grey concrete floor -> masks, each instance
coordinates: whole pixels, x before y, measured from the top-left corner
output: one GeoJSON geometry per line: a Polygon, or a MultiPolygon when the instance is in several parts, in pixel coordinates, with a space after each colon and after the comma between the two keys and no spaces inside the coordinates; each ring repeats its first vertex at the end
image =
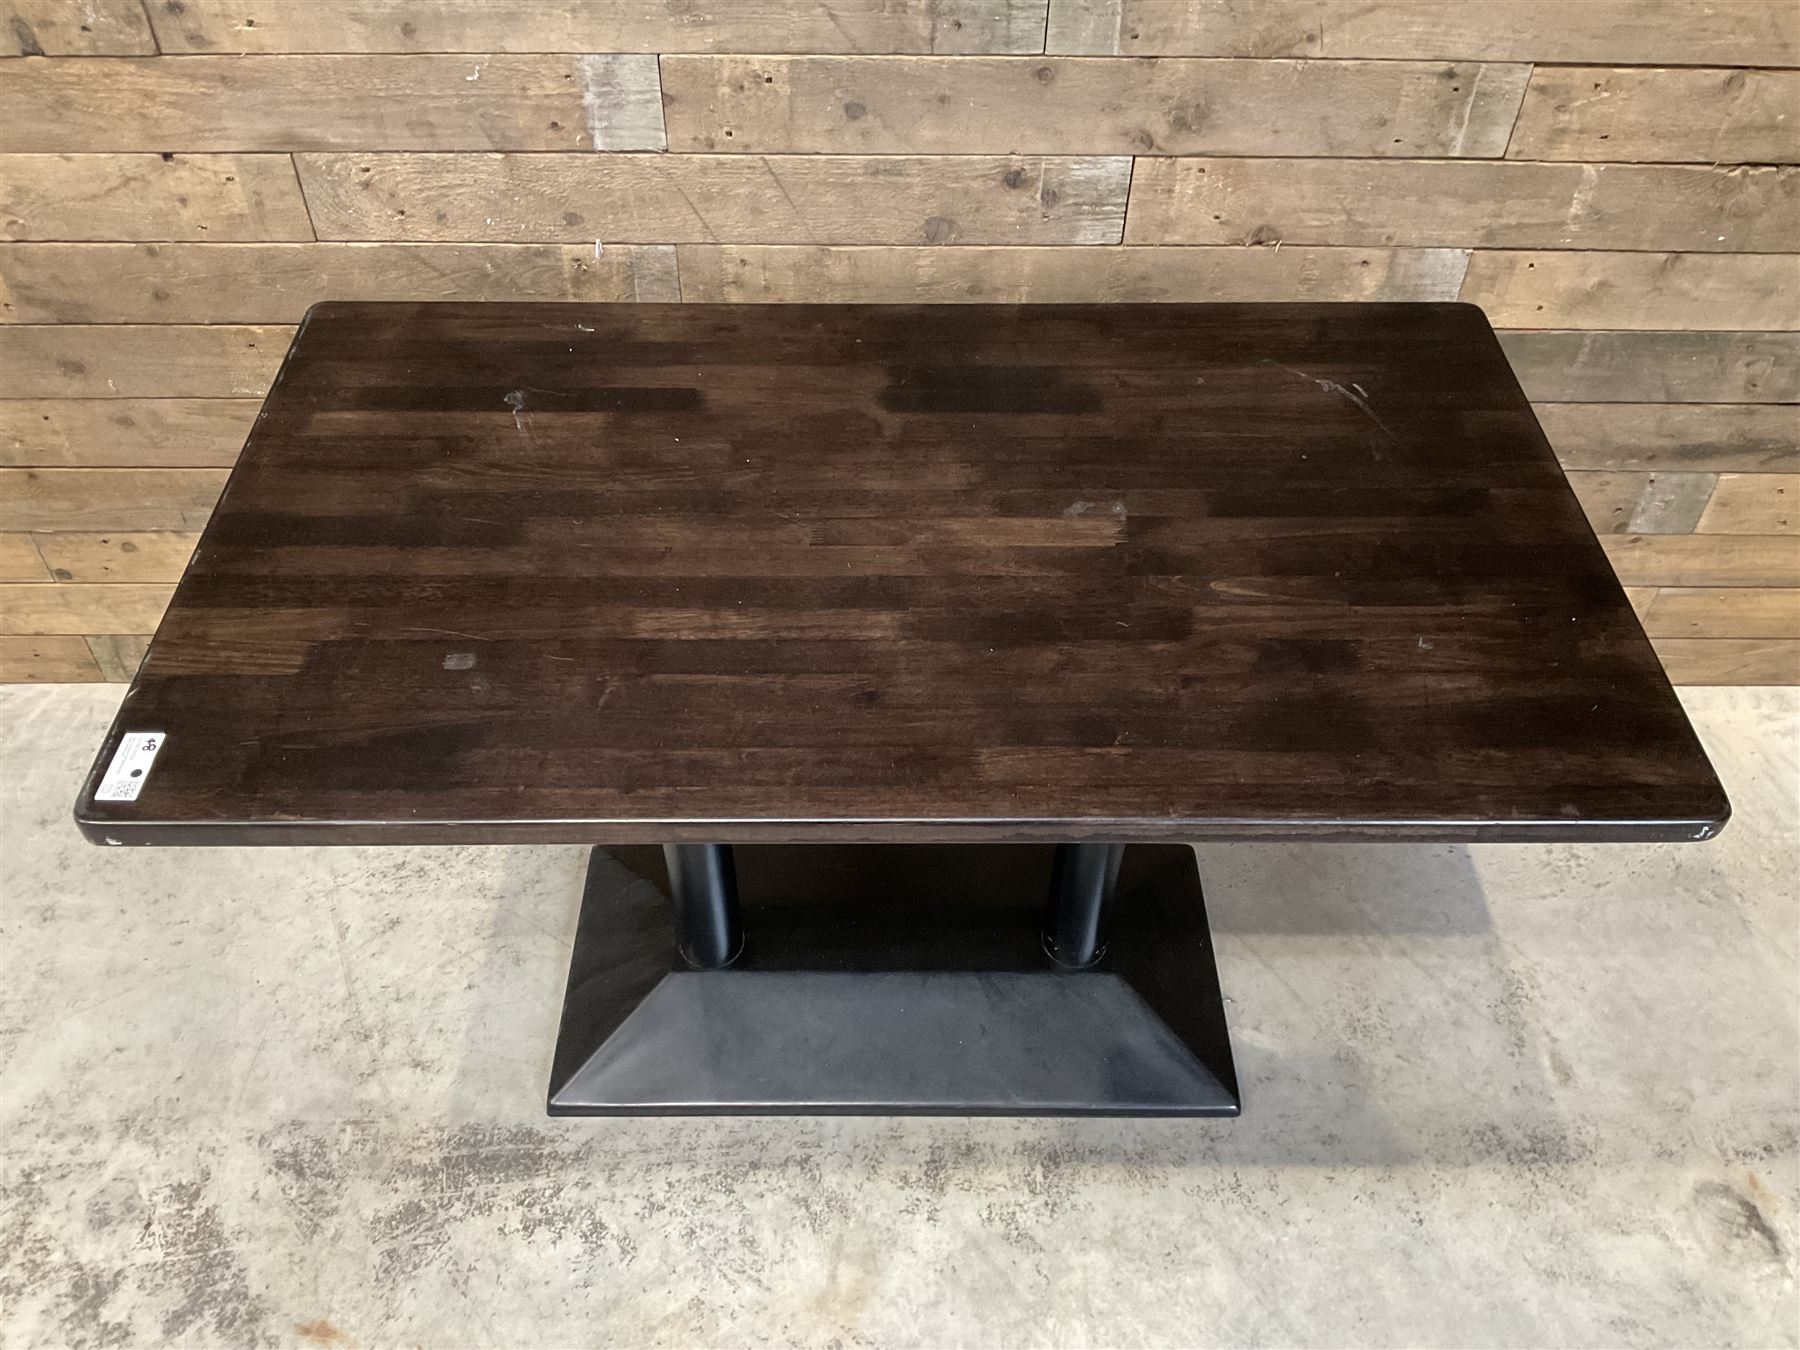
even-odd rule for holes
{"type": "Polygon", "coordinates": [[[1236,846],[1201,851],[1247,1107],[1237,1122],[782,1119],[550,1121],[541,1106],[585,858],[581,849],[105,850],[84,845],[67,820],[73,796],[120,693],[108,687],[0,688],[0,1345],[701,1345],[1795,1345],[1800,1218],[1798,691],[1694,691],[1685,696],[1737,806],[1720,840],[1696,846],[1236,846]]]}

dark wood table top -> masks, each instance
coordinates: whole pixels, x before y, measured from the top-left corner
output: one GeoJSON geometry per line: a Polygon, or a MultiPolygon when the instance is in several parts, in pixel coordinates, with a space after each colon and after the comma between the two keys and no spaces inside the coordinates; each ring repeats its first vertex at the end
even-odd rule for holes
{"type": "Polygon", "coordinates": [[[335,303],[316,306],[302,328],[76,808],[89,837],[130,843],[1183,840],[1214,838],[1686,839],[1714,834],[1729,812],[1722,790],[1480,311],[1460,305],[692,306],[335,303]],[[164,737],[135,800],[96,800],[96,787],[127,732],[164,737]]]}

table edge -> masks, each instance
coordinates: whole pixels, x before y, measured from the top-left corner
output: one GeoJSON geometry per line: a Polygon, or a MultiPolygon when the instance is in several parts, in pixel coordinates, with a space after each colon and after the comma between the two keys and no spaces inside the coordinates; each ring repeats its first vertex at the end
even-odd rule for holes
{"type": "Polygon", "coordinates": [[[1731,817],[1730,804],[1722,799],[1716,814],[1642,819],[1445,819],[1007,818],[634,819],[449,821],[445,820],[236,820],[190,821],[108,819],[77,807],[75,825],[90,843],[105,846],[314,846],[551,844],[612,845],[683,843],[899,844],[1097,842],[1122,843],[1190,843],[1216,841],[1535,843],[1578,842],[1701,842],[1718,836],[1731,817]]]}

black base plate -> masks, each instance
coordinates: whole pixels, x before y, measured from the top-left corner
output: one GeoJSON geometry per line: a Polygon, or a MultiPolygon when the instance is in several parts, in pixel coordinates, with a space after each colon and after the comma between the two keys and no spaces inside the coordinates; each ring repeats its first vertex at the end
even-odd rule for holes
{"type": "Polygon", "coordinates": [[[763,845],[735,848],[745,944],[728,970],[692,971],[678,955],[662,851],[652,846],[593,850],[549,1093],[550,1115],[739,1114],[1143,1115],[1230,1116],[1239,1113],[1237,1086],[1194,854],[1183,846],[1135,845],[1127,849],[1106,925],[1107,949],[1095,967],[1059,970],[1044,952],[1042,931],[1053,849],[1042,845],[763,845]]]}

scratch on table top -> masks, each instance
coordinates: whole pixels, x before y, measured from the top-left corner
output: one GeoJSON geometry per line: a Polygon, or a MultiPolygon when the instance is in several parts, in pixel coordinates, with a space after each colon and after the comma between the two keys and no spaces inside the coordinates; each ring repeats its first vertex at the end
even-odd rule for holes
{"type": "Polygon", "coordinates": [[[1103,512],[1122,519],[1127,512],[1123,500],[1115,500],[1106,504],[1085,500],[1076,500],[1061,513],[1066,518],[1074,518],[1095,512],[1103,512]]]}
{"type": "Polygon", "coordinates": [[[1399,441],[1392,431],[1373,409],[1369,396],[1360,384],[1352,382],[1348,387],[1335,381],[1321,378],[1269,358],[1264,358],[1266,363],[1275,365],[1300,378],[1311,381],[1322,391],[1341,396],[1359,409],[1375,426],[1379,428],[1391,443],[1398,445],[1399,441]]]}

